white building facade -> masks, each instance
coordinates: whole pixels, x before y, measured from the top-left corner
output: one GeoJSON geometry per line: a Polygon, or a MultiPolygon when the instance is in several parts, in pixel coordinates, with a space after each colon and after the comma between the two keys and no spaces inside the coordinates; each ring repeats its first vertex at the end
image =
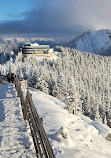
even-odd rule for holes
{"type": "Polygon", "coordinates": [[[32,44],[26,44],[22,46],[22,54],[27,55],[29,55],[34,54],[32,55],[41,54],[46,54],[44,53],[49,51],[49,45],[40,45],[36,43],[32,44]]]}

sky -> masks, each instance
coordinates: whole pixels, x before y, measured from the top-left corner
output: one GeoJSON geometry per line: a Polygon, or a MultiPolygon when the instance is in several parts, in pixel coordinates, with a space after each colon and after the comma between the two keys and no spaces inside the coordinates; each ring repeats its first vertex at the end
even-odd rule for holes
{"type": "Polygon", "coordinates": [[[69,35],[70,34],[75,35],[88,30],[91,29],[110,29],[111,27],[111,22],[110,18],[111,12],[111,0],[59,0],[0,0],[0,33],[35,33],[56,34],[65,34],[69,35]]]}

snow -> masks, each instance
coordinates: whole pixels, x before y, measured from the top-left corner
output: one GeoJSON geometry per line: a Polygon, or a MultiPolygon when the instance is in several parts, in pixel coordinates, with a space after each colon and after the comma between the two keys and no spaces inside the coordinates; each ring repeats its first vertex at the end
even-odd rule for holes
{"type": "Polygon", "coordinates": [[[19,98],[17,98],[17,95],[13,84],[3,83],[5,84],[0,85],[0,158],[16,158],[20,157],[25,158],[32,158],[36,157],[32,138],[31,135],[30,128],[28,124],[28,122],[24,121],[22,113],[21,106],[19,98]]]}
{"type": "Polygon", "coordinates": [[[75,38],[75,39],[70,41],[67,45],[68,47],[75,48],[78,50],[83,51],[89,52],[97,54],[105,54],[106,52],[106,55],[109,55],[111,48],[111,39],[110,37],[111,31],[107,30],[92,30],[88,31],[79,37],[75,38]]]}
{"type": "MultiPolygon", "coordinates": [[[[108,134],[111,133],[111,129],[107,126],[97,121],[93,121],[87,117],[83,115],[77,116],[70,113],[66,110],[64,108],[66,105],[56,98],[55,98],[40,91],[34,91],[34,87],[30,92],[32,93],[32,97],[35,106],[40,117],[43,118],[43,125],[48,136],[50,142],[55,154],[56,158],[111,158],[111,142],[105,139],[108,134]]],[[[18,98],[13,84],[6,83],[1,85],[0,86],[0,142],[0,158],[7,158],[11,157],[14,158],[20,157],[24,158],[28,157],[35,158],[35,152],[29,126],[27,122],[23,119],[21,107],[19,98],[18,98]]]]}
{"type": "Polygon", "coordinates": [[[111,146],[111,142],[106,140],[105,138],[109,132],[110,133],[111,133],[111,129],[107,126],[100,123],[99,122],[90,120],[88,117],[82,115],[80,116],[76,116],[70,113],[64,109],[65,105],[65,104],[61,102],[57,99],[44,93],[40,91],[35,91],[29,90],[32,94],[32,98],[34,102],[35,106],[40,117],[43,118],[43,125],[47,134],[55,154],[57,158],[92,158],[90,157],[97,158],[111,158],[111,152],[110,148],[111,146]]]}
{"type": "Polygon", "coordinates": [[[32,46],[39,46],[39,44],[37,43],[33,43],[35,44],[29,44],[32,46]]]}

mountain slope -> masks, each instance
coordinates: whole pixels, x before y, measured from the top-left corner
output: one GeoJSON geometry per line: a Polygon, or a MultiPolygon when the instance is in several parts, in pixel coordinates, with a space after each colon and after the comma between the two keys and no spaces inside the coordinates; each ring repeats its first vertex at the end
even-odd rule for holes
{"type": "Polygon", "coordinates": [[[110,107],[111,99],[111,84],[110,80],[111,72],[111,57],[105,57],[97,55],[90,53],[82,53],[78,51],[68,48],[58,47],[59,51],[55,53],[59,56],[54,58],[47,58],[40,60],[34,56],[28,57],[23,60],[21,52],[13,61],[12,57],[6,64],[0,64],[0,69],[1,75],[5,75],[9,72],[13,72],[21,78],[28,79],[28,84],[33,87],[34,87],[63,101],[67,106],[66,108],[71,111],[75,110],[75,113],[82,113],[87,116],[88,116],[92,119],[101,120],[101,122],[107,122],[111,128],[111,105],[110,107]]]}
{"type": "Polygon", "coordinates": [[[89,31],[76,38],[73,40],[72,40],[66,44],[67,47],[74,48],[81,51],[89,52],[102,55],[111,55],[111,31],[109,30],[98,30],[100,31],[89,30],[89,31]]]}
{"type": "Polygon", "coordinates": [[[110,146],[111,142],[105,140],[106,135],[110,132],[110,128],[98,122],[90,120],[89,118],[82,115],[78,116],[71,114],[63,108],[66,105],[57,99],[40,91],[30,91],[32,94],[32,98],[34,102],[36,108],[39,114],[39,116],[43,118],[43,125],[49,138],[51,144],[55,154],[56,158],[92,158],[90,157],[97,158],[110,158],[111,156],[110,146]],[[100,150],[103,149],[105,150],[100,150]]]}

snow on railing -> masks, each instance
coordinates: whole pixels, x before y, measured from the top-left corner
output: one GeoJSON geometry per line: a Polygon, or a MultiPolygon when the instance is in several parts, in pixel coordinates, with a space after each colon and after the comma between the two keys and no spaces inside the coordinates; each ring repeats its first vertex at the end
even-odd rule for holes
{"type": "Polygon", "coordinates": [[[31,93],[30,93],[28,89],[27,90],[26,98],[24,100],[23,92],[22,92],[20,80],[17,77],[15,80],[15,85],[17,92],[17,94],[20,98],[21,103],[22,107],[23,115],[24,115],[24,119],[28,121],[30,126],[31,132],[32,135],[35,148],[37,157],[44,158],[42,157],[49,158],[55,158],[55,157],[54,153],[50,144],[46,133],[44,129],[41,121],[38,114],[33,102],[31,93]]]}
{"type": "Polygon", "coordinates": [[[8,79],[7,78],[7,77],[2,75],[0,75],[0,84],[1,84],[8,79]]]}

